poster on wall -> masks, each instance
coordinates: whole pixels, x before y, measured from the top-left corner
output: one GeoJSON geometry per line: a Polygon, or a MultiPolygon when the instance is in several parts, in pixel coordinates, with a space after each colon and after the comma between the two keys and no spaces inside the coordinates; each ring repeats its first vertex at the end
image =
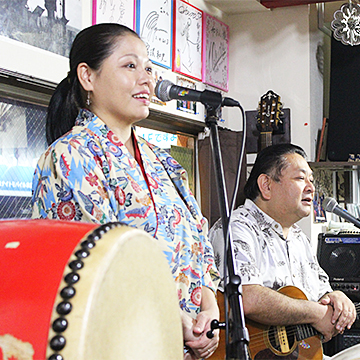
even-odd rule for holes
{"type": "Polygon", "coordinates": [[[205,13],[204,12],[203,29],[203,82],[228,92],[229,64],[229,27],[225,24],[217,19],[205,13]]]}
{"type": "MultiPolygon", "coordinates": [[[[177,110],[178,110],[191,114],[197,114],[196,109],[196,102],[192,101],[182,100],[177,100],[177,110]]],[[[196,90],[196,83],[187,78],[183,77],[177,77],[176,84],[179,86],[189,88],[193,90],[196,90]]]]}
{"type": "Polygon", "coordinates": [[[155,130],[147,128],[136,126],[136,134],[152,144],[157,146],[163,149],[167,149],[170,150],[171,146],[177,145],[177,135],[160,131],[155,130]]]}
{"type": "Polygon", "coordinates": [[[93,0],[92,24],[105,23],[118,23],[126,26],[134,30],[135,28],[135,0],[112,0],[108,1],[104,0],[93,0]]]}
{"type": "Polygon", "coordinates": [[[65,5],[65,1],[61,0],[25,0],[23,1],[9,1],[3,4],[0,9],[0,35],[16,40],[41,49],[49,51],[62,56],[68,57],[72,43],[76,35],[82,29],[82,7],[81,0],[67,0],[65,5]]]}
{"type": "MultiPolygon", "coordinates": [[[[154,80],[156,85],[160,82],[167,78],[167,69],[164,68],[160,66],[155,66],[154,64],[153,68],[153,72],[152,72],[154,80]]],[[[165,102],[160,99],[154,94],[151,98],[150,100],[151,102],[152,103],[163,106],[167,106],[167,102],[165,102]]]]}
{"type": "Polygon", "coordinates": [[[149,58],[155,63],[167,68],[171,68],[172,56],[172,1],[166,0],[137,0],[137,24],[136,28],[138,33],[148,49],[149,58]]]}
{"type": "Polygon", "coordinates": [[[173,71],[174,71],[201,81],[202,79],[202,42],[203,12],[199,9],[181,0],[175,0],[174,19],[174,29],[173,66],[173,71]]]}

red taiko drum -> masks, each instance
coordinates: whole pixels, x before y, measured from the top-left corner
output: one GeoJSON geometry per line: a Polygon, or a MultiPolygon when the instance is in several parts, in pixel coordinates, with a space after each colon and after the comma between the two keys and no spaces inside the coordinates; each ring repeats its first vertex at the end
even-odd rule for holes
{"type": "Polygon", "coordinates": [[[0,224],[0,360],[86,360],[183,359],[183,342],[180,315],[174,282],[164,255],[153,238],[143,231],[117,223],[101,225],[53,220],[2,220],[0,224]]]}

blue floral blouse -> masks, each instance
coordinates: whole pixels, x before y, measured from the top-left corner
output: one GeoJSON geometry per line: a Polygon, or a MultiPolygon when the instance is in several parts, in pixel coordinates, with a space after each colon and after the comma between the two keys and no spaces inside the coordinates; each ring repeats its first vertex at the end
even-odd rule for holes
{"type": "Polygon", "coordinates": [[[145,231],[158,240],[160,246],[166,257],[176,284],[180,307],[194,318],[200,310],[201,298],[201,286],[207,286],[215,292],[219,281],[219,274],[214,263],[213,250],[207,235],[208,225],[188,187],[186,171],[164,150],[150,144],[135,135],[147,180],[145,180],[141,167],[117,136],[94,114],[86,110],[81,110],[72,130],[54,142],[41,157],[37,165],[33,180],[33,218],[45,218],[91,222],[103,224],[108,222],[119,221],[131,226],[145,231]]]}

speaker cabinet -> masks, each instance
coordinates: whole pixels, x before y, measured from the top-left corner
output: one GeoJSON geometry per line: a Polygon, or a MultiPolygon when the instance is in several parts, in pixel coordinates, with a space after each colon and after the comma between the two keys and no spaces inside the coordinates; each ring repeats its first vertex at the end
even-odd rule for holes
{"type": "MultiPolygon", "coordinates": [[[[320,233],[318,236],[318,242],[317,255],[320,266],[324,269],[329,276],[331,285],[334,290],[342,290],[353,302],[360,302],[360,232],[358,233],[340,233],[336,235],[320,233]]],[[[328,342],[323,344],[324,354],[332,356],[343,350],[360,343],[360,321],[356,320],[351,329],[346,331],[342,334],[338,335],[328,342]]]]}
{"type": "Polygon", "coordinates": [[[331,59],[330,92],[329,119],[327,148],[329,161],[347,161],[350,154],[360,154],[360,120],[359,122],[360,106],[359,96],[360,90],[360,46],[352,46],[344,45],[332,37],[331,44],[331,59]]]}
{"type": "Polygon", "coordinates": [[[323,344],[323,350],[324,354],[328,356],[332,356],[343,350],[344,350],[352,346],[360,343],[360,329],[356,328],[357,321],[350,330],[345,330],[343,334],[339,334],[328,342],[323,344]]]}
{"type": "Polygon", "coordinates": [[[336,235],[330,234],[319,234],[318,239],[318,250],[317,254],[319,263],[328,275],[330,279],[330,283],[333,289],[343,291],[352,301],[360,301],[360,233],[356,234],[342,234],[340,233],[336,235]]]}

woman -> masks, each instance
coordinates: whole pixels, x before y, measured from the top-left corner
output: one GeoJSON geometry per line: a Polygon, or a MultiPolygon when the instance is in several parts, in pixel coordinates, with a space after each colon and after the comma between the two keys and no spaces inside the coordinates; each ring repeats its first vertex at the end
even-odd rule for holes
{"type": "Polygon", "coordinates": [[[214,295],[219,277],[213,262],[213,252],[207,237],[207,223],[201,214],[198,206],[187,185],[186,173],[181,166],[164,151],[137,137],[133,129],[134,123],[148,116],[150,99],[154,92],[154,82],[151,62],[148,57],[146,47],[137,34],[128,28],[117,24],[99,24],[85,29],[78,34],[74,41],[70,54],[70,70],[67,77],[59,84],[50,102],[47,121],[47,139],[50,146],[39,160],[33,179],[33,218],[46,218],[85,221],[100,223],[119,221],[146,231],[157,239],[169,263],[177,288],[182,317],[184,341],[189,350],[184,359],[207,358],[215,351],[218,343],[218,332],[212,340],[206,337],[212,319],[218,319],[218,308],[214,295]]]}

